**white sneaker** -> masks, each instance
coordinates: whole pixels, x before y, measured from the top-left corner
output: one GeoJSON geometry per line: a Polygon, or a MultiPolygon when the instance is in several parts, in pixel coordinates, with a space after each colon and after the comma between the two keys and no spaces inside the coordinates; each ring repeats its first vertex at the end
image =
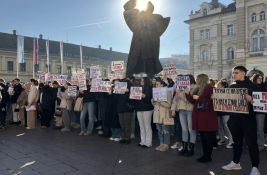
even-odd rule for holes
{"type": "Polygon", "coordinates": [[[116,142],[118,142],[122,139],[118,138],[114,138],[115,143],[116,142]]]}
{"type": "Polygon", "coordinates": [[[241,170],[242,168],[239,163],[237,164],[232,161],[230,163],[222,167],[222,169],[230,171],[231,170],[241,170]]]}
{"type": "Polygon", "coordinates": [[[86,133],[83,131],[82,131],[77,135],[82,136],[86,133]]]}
{"type": "Polygon", "coordinates": [[[226,140],[220,140],[217,144],[220,146],[226,144],[226,140]]]}
{"type": "Polygon", "coordinates": [[[250,173],[250,175],[260,175],[260,173],[258,169],[259,168],[253,167],[250,173]]]}
{"type": "Polygon", "coordinates": [[[227,149],[232,149],[233,147],[233,143],[228,143],[226,146],[227,149]]]}
{"type": "Polygon", "coordinates": [[[114,141],[115,138],[111,137],[109,139],[110,141],[114,141]]]}
{"type": "Polygon", "coordinates": [[[171,149],[178,149],[179,148],[179,144],[180,143],[176,142],[171,146],[171,149]]]}
{"type": "Polygon", "coordinates": [[[132,133],[130,137],[132,139],[136,138],[135,137],[135,134],[132,133]]]}
{"type": "Polygon", "coordinates": [[[98,130],[98,135],[103,135],[104,134],[102,130],[100,130],[99,132],[98,130]]]}

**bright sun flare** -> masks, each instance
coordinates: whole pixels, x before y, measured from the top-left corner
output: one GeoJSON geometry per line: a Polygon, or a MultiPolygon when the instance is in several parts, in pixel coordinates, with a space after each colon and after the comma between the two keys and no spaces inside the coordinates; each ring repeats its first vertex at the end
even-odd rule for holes
{"type": "Polygon", "coordinates": [[[155,8],[159,8],[160,4],[159,5],[159,0],[137,0],[136,8],[141,11],[145,11],[147,8],[147,3],[150,1],[154,4],[155,8]]]}

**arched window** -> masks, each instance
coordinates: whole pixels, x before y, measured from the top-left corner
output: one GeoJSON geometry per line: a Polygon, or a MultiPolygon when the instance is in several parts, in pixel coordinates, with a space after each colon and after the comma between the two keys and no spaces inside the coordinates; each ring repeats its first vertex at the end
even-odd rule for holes
{"type": "Polygon", "coordinates": [[[260,14],[260,21],[264,21],[265,19],[265,12],[263,10],[260,14]]]}
{"type": "Polygon", "coordinates": [[[235,56],[233,55],[235,55],[234,50],[235,49],[231,47],[227,49],[227,59],[230,60],[234,59],[235,56]]]}
{"type": "Polygon", "coordinates": [[[260,29],[258,29],[254,31],[252,35],[252,51],[263,51],[265,46],[265,34],[264,30],[260,29]]]}
{"type": "Polygon", "coordinates": [[[257,17],[256,13],[253,13],[251,16],[251,20],[252,22],[256,22],[257,21],[257,17]]]}
{"type": "Polygon", "coordinates": [[[203,9],[203,15],[206,16],[207,16],[207,9],[205,9],[207,8],[203,9]]]}
{"type": "Polygon", "coordinates": [[[209,58],[208,53],[208,51],[207,50],[203,50],[201,53],[201,61],[206,62],[207,62],[209,58]]]}

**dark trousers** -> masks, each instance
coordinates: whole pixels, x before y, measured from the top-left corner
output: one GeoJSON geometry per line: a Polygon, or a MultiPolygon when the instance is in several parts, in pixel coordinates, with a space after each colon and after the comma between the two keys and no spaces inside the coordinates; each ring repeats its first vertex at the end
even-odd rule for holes
{"type": "Polygon", "coordinates": [[[216,131],[201,131],[199,132],[200,134],[202,144],[203,156],[207,158],[211,158],[212,153],[214,144],[214,142],[216,139],[216,131]]]}
{"type": "Polygon", "coordinates": [[[101,120],[102,120],[102,129],[105,136],[109,136],[110,132],[109,128],[107,127],[106,120],[107,104],[107,100],[105,99],[102,100],[102,99],[98,101],[98,119],[101,120]]]}
{"type": "Polygon", "coordinates": [[[176,111],[176,116],[174,118],[175,125],[174,126],[174,133],[176,142],[182,142],[182,129],[179,116],[179,111],[176,111]]]}
{"type": "Polygon", "coordinates": [[[252,163],[252,167],[258,167],[259,163],[259,152],[257,142],[257,131],[256,118],[254,117],[249,116],[247,117],[230,117],[230,120],[228,121],[228,125],[233,137],[234,144],[233,149],[233,160],[235,163],[239,163],[240,161],[241,156],[243,147],[243,139],[245,138],[246,143],[248,146],[250,157],[252,163]]]}
{"type": "Polygon", "coordinates": [[[123,139],[131,140],[130,139],[130,138],[132,130],[132,118],[133,114],[129,112],[125,112],[127,113],[119,113],[118,116],[119,114],[119,119],[121,127],[122,132],[121,135],[123,139]]]}
{"type": "Polygon", "coordinates": [[[5,126],[6,124],[6,114],[5,110],[7,109],[3,108],[4,109],[3,111],[0,107],[0,126],[5,126]]]}
{"type": "Polygon", "coordinates": [[[41,113],[41,126],[51,127],[50,126],[50,122],[53,116],[53,112],[49,111],[50,110],[43,109],[43,111],[41,113]]]}

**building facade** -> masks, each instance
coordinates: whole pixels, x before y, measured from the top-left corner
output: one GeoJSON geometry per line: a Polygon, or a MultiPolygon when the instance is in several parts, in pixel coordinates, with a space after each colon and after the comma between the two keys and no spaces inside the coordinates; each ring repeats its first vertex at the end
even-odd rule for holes
{"type": "Polygon", "coordinates": [[[266,76],[267,74],[267,36],[266,32],[267,26],[266,18],[267,8],[267,0],[237,0],[227,6],[221,3],[217,0],[213,0],[210,2],[204,2],[200,5],[200,9],[197,11],[190,11],[189,20],[185,21],[189,25],[190,35],[190,72],[196,76],[201,73],[207,73],[212,79],[231,78],[231,69],[236,65],[244,65],[250,70],[255,68],[263,71],[266,76]]]}
{"type": "MultiPolygon", "coordinates": [[[[37,70],[42,71],[47,71],[49,66],[50,74],[61,74],[60,47],[60,42],[56,41],[49,41],[50,63],[51,64],[47,65],[46,44],[46,40],[42,39],[42,35],[38,38],[39,48],[39,63],[34,69],[33,61],[33,37],[24,37],[24,49],[25,63],[17,64],[17,36],[14,30],[12,34],[0,33],[0,78],[3,78],[9,81],[17,77],[17,69],[20,75],[18,76],[21,80],[26,81],[33,77],[33,68],[35,71],[35,78],[37,78],[37,70]]],[[[96,65],[100,65],[103,77],[107,77],[110,72],[111,61],[126,61],[128,57],[128,54],[112,51],[112,47],[108,50],[102,49],[100,45],[99,48],[95,48],[87,47],[83,46],[83,67],[89,74],[90,70],[90,66],[96,65]]],[[[78,45],[68,43],[64,43],[64,54],[63,74],[67,75],[71,78],[72,68],[81,68],[80,55],[80,46],[78,45]]]]}

